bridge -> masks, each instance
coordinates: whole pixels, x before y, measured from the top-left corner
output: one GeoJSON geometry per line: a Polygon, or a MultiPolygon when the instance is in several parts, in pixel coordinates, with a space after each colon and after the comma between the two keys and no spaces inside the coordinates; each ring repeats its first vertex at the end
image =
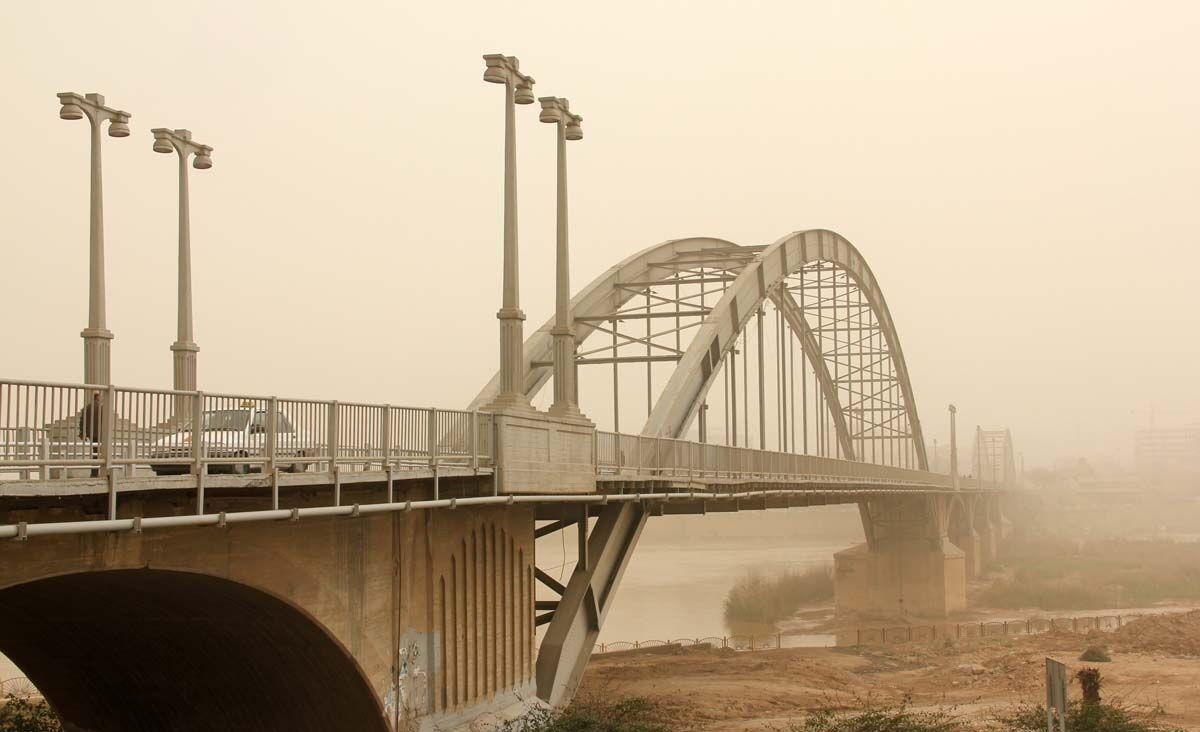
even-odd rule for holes
{"type": "MultiPolygon", "coordinates": [[[[998,495],[1013,482],[1010,437],[979,433],[974,458],[987,482],[931,472],[899,340],[876,279],[855,247],[831,231],[804,231],[765,246],[745,247],[715,239],[682,239],[653,246],[617,264],[573,296],[575,367],[607,369],[615,381],[635,367],[674,364],[658,389],[648,381],[647,417],[635,432],[599,431],[582,415],[559,416],[529,408],[492,410],[499,374],[462,410],[97,385],[0,381],[0,508],[0,649],[20,665],[65,717],[84,729],[148,729],[178,722],[180,696],[202,695],[232,729],[281,720],[295,729],[397,729],[409,718],[445,726],[533,695],[562,704],[576,687],[646,521],[652,517],[845,503],[859,506],[868,544],[835,557],[838,609],[940,616],[964,607],[964,582],[994,550],[1002,529],[998,495]],[[535,538],[566,529],[577,532],[580,562],[564,586],[536,567],[535,538]],[[97,434],[87,432],[92,404],[102,416],[97,434]],[[538,584],[551,589],[558,600],[535,599],[538,584]]],[[[532,399],[552,376],[553,320],[524,340],[522,394],[532,399]]],[[[615,425],[622,415],[620,382],[611,392],[615,425]]]]}
{"type": "Polygon", "coordinates": [[[505,84],[504,298],[499,313],[499,370],[461,410],[204,391],[192,326],[185,161],[210,168],[212,148],[193,141],[188,130],[155,129],[155,151],[180,153],[179,332],[173,350],[173,390],[113,385],[109,357],[114,337],[104,320],[103,241],[99,189],[99,124],[108,120],[112,137],[128,136],[129,113],[105,107],[102,95],[61,94],[63,119],[89,118],[93,125],[91,282],[83,384],[0,379],[0,647],[42,691],[69,730],[385,730],[454,728],[489,712],[520,707],[535,698],[560,706],[574,693],[647,521],[679,515],[845,504],[857,506],[867,541],[834,557],[838,611],[942,617],[965,606],[965,582],[995,550],[1004,528],[1000,496],[1016,483],[1010,435],[1002,430],[976,430],[971,479],[959,475],[951,406],[951,471],[933,473],[900,338],[878,280],[857,248],[832,230],[805,230],[753,247],[711,237],[669,240],[623,259],[572,295],[568,278],[564,142],[582,138],[581,119],[562,98],[542,97],[541,121],[555,124],[559,143],[556,314],[526,338],[517,284],[514,104],[531,103],[533,82],[510,56],[488,55],[485,80],[505,84]],[[562,531],[575,532],[578,561],[565,585],[537,567],[536,539],[562,531]],[[553,402],[544,410],[533,407],[552,384],[553,402]],[[600,430],[584,408],[608,423],[600,430]]]}

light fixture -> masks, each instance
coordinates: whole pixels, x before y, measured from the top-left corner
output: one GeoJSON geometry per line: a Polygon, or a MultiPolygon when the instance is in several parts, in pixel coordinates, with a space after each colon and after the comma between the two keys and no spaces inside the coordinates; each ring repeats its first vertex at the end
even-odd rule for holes
{"type": "Polygon", "coordinates": [[[174,151],[174,147],[165,136],[156,135],[153,146],[153,150],[158,153],[167,154],[174,151]]]}
{"type": "Polygon", "coordinates": [[[533,83],[533,79],[528,77],[521,77],[516,86],[514,98],[515,103],[524,105],[533,103],[535,99],[532,87],[533,83]]]}
{"type": "Polygon", "coordinates": [[[64,103],[60,110],[60,118],[64,120],[76,120],[80,119],[84,116],[82,110],[77,104],[71,103],[64,103]]]}
{"type": "Polygon", "coordinates": [[[128,125],[128,117],[124,116],[117,116],[111,120],[108,131],[109,136],[117,138],[123,138],[130,136],[130,129],[128,125]]]}
{"type": "Polygon", "coordinates": [[[491,83],[505,83],[509,80],[506,62],[506,58],[501,54],[490,54],[484,56],[486,66],[484,76],[484,80],[491,83]]]}
{"type": "Polygon", "coordinates": [[[193,166],[195,169],[204,170],[212,167],[211,148],[206,146],[197,152],[193,160],[193,166]]]}
{"type": "Polygon", "coordinates": [[[545,123],[555,123],[561,120],[557,97],[542,97],[538,99],[542,106],[538,121],[545,123]]]}
{"type": "Polygon", "coordinates": [[[583,136],[581,125],[582,117],[578,116],[571,116],[567,125],[565,133],[566,140],[581,140],[583,136]]]}

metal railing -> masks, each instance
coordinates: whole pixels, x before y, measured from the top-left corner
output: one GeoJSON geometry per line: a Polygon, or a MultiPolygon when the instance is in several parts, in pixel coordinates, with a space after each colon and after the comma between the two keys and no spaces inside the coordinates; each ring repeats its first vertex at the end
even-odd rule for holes
{"type": "Polygon", "coordinates": [[[667,438],[597,431],[595,454],[598,475],[748,480],[785,480],[794,481],[817,480],[835,482],[874,483],[952,488],[951,476],[909,469],[800,454],[696,442],[667,438]]]}
{"type": "MultiPolygon", "coordinates": [[[[492,467],[495,437],[491,414],[483,412],[257,396],[24,381],[0,380],[0,478],[47,479],[109,475],[115,467],[123,478],[142,472],[203,474],[287,471],[397,470],[454,466],[468,468],[492,467]]],[[[598,476],[885,484],[893,486],[952,488],[950,476],[909,469],[807,455],[664,438],[596,431],[594,452],[598,476]]]]}
{"type": "Polygon", "coordinates": [[[1035,617],[1026,619],[860,628],[819,633],[788,633],[778,632],[769,634],[716,636],[667,640],[617,641],[596,644],[592,652],[599,654],[668,646],[706,646],[744,651],[771,650],[783,648],[880,646],[907,643],[931,643],[939,641],[1039,634],[1056,631],[1083,632],[1092,630],[1114,631],[1139,618],[1146,617],[1145,612],[1117,615],[1061,617],[1035,617]],[[824,639],[825,643],[815,644],[807,641],[816,638],[824,639]]]}
{"type": "Polygon", "coordinates": [[[108,475],[115,469],[125,478],[141,472],[203,474],[317,470],[321,472],[492,467],[493,421],[488,413],[330,401],[40,382],[0,380],[0,478],[45,480],[108,475]]]}

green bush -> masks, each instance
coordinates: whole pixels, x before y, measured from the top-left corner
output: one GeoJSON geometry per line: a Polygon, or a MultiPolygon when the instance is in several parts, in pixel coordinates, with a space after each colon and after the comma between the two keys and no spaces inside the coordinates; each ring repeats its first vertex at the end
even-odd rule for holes
{"type": "Polygon", "coordinates": [[[1013,542],[1005,546],[1005,562],[1012,571],[1011,578],[999,580],[979,593],[978,604],[1001,608],[1038,608],[1046,610],[1081,610],[1114,607],[1137,607],[1165,600],[1192,600],[1200,598],[1200,544],[1163,540],[1141,541],[1106,539],[1081,542],[1050,536],[1013,542]]]}
{"type": "MultiPolygon", "coordinates": [[[[1085,704],[1075,701],[1068,704],[1066,726],[1068,732],[1176,732],[1176,729],[1163,724],[1156,718],[1161,715],[1161,710],[1140,711],[1119,701],[1096,704],[1085,704]]],[[[1046,729],[1046,710],[1044,706],[1031,704],[1018,705],[1010,714],[1001,717],[997,722],[1002,729],[1013,732],[1041,732],[1046,729]]]]}
{"type": "Polygon", "coordinates": [[[536,709],[521,719],[505,724],[505,732],[667,732],[672,729],[662,708],[652,700],[640,697],[610,699],[597,697],[579,697],[563,710],[536,709]]]}
{"type": "Polygon", "coordinates": [[[39,699],[30,699],[9,694],[5,696],[0,709],[0,732],[61,732],[62,728],[56,716],[47,704],[39,699]]]}
{"type": "Polygon", "coordinates": [[[1112,660],[1105,648],[1098,646],[1091,646],[1080,655],[1078,660],[1086,662],[1109,662],[1112,660]]]}
{"type": "Polygon", "coordinates": [[[792,724],[787,732],[962,732],[969,727],[949,708],[941,708],[925,711],[911,711],[908,707],[909,699],[905,699],[901,704],[893,706],[875,706],[869,701],[857,700],[855,709],[848,711],[837,709],[834,705],[828,704],[808,716],[799,724],[792,724]]]}
{"type": "Polygon", "coordinates": [[[757,624],[770,625],[790,616],[807,603],[828,600],[833,597],[833,578],[831,566],[820,566],[801,571],[789,571],[770,578],[755,571],[741,578],[730,591],[724,603],[724,615],[727,625],[744,624],[757,624]]]}

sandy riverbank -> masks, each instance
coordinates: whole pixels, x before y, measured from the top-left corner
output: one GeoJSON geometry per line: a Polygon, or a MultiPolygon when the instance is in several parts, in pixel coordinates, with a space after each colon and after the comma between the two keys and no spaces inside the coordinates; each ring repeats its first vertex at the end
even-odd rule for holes
{"type": "Polygon", "coordinates": [[[1052,656],[1075,668],[1085,665],[1075,659],[1088,645],[1107,644],[1113,651],[1113,662],[1101,664],[1106,698],[1121,697],[1129,702],[1165,708],[1164,722],[1186,729],[1200,729],[1200,611],[1185,615],[1139,621],[1116,633],[1079,634],[1060,632],[1024,637],[990,638],[939,645],[908,644],[868,649],[791,649],[745,653],[693,648],[599,655],[590,663],[582,692],[652,697],[668,706],[684,728],[706,730],[786,729],[789,722],[802,720],[806,712],[829,703],[851,704],[856,697],[872,697],[884,703],[896,703],[910,695],[914,705],[954,704],[968,718],[982,722],[1018,700],[1042,699],[1044,657],[1052,656]]]}

